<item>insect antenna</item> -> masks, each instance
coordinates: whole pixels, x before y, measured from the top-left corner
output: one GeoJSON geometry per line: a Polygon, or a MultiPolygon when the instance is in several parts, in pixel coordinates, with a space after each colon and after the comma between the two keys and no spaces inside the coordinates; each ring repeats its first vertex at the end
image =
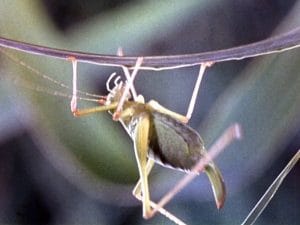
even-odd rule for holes
{"type": "MultiPolygon", "coordinates": [[[[44,79],[61,87],[65,89],[72,90],[72,87],[69,86],[45,74],[33,67],[29,65],[22,60],[4,50],[2,49],[4,48],[0,48],[0,50],[7,58],[16,63],[22,66],[33,73],[35,75],[44,79]]],[[[77,93],[87,96],[97,98],[102,98],[103,96],[95,94],[80,90],[77,90],[77,93]]]]}
{"type": "Polygon", "coordinates": [[[250,225],[254,224],[257,219],[261,214],[272,199],[286,177],[289,173],[294,167],[296,165],[300,158],[300,148],[297,152],[282,171],[281,172],[269,187],[254,207],[250,212],[241,225],[250,225]]]}
{"type": "MultiPolygon", "coordinates": [[[[15,78],[10,78],[10,80],[13,80],[14,85],[34,91],[41,93],[44,93],[48,95],[55,96],[63,97],[65,98],[72,99],[72,95],[64,92],[59,91],[43,86],[26,81],[25,80],[14,77],[15,78]]],[[[94,98],[84,97],[78,96],[80,97],[76,97],[80,100],[100,103],[98,102],[106,97],[104,96],[102,96],[99,101],[99,98],[94,98]]]]}
{"type": "MultiPolygon", "coordinates": [[[[43,86],[26,81],[23,79],[17,78],[15,75],[14,77],[10,77],[10,80],[13,80],[13,83],[18,86],[31,90],[42,93],[46,93],[46,94],[54,96],[58,96],[72,99],[72,95],[43,86]]],[[[18,64],[22,66],[33,74],[44,79],[57,85],[65,89],[69,90],[73,89],[72,88],[65,84],[41,72],[35,68],[29,65],[20,59],[4,50],[0,48],[1,53],[4,55],[13,62],[18,64]]],[[[98,102],[98,104],[101,100],[105,99],[105,96],[103,96],[86,92],[81,90],[77,90],[78,93],[87,97],[76,97],[80,100],[82,100],[92,102],[98,102]]],[[[14,75],[9,75],[12,76],[14,75]]]]}

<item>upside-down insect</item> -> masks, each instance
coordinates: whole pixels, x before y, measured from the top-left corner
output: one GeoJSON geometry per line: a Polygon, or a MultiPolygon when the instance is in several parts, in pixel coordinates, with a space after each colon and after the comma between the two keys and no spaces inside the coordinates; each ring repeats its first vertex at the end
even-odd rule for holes
{"type": "MultiPolygon", "coordinates": [[[[117,77],[114,83],[115,85],[111,90],[110,86],[110,82],[114,75],[109,78],[107,82],[107,87],[109,94],[100,100],[101,106],[85,109],[77,109],[76,96],[76,59],[69,57],[73,64],[73,83],[74,87],[73,94],[73,98],[71,102],[71,108],[75,116],[80,116],[96,112],[107,111],[113,115],[113,119],[119,121],[127,131],[134,143],[135,156],[137,161],[140,179],[133,191],[134,196],[141,200],[143,204],[143,218],[150,218],[153,214],[148,186],[148,176],[155,162],[167,167],[186,171],[190,171],[197,162],[207,154],[202,140],[199,134],[193,129],[187,125],[188,119],[187,117],[172,111],[164,107],[154,100],[145,103],[143,95],[133,96],[135,100],[131,100],[130,88],[133,95],[136,95],[132,83],[138,69],[138,65],[134,68],[132,75],[127,77],[127,83],[118,82],[120,77],[117,77]]],[[[225,199],[225,186],[220,171],[211,160],[205,167],[204,170],[210,180],[214,195],[215,200],[218,208],[222,207],[225,199]]],[[[136,63],[140,65],[142,60],[136,63]]],[[[125,73],[129,71],[123,68],[125,73]]]]}

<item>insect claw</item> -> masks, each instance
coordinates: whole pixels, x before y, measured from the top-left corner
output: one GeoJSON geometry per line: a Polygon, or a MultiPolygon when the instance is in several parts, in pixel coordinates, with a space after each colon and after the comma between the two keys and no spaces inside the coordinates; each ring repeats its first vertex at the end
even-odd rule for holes
{"type": "Polygon", "coordinates": [[[74,117],[76,117],[80,116],[80,114],[77,109],[73,111],[72,112],[74,117]]]}
{"type": "Polygon", "coordinates": [[[233,126],[234,130],[234,134],[237,139],[242,139],[243,135],[242,129],[240,125],[241,124],[235,123],[233,126]]]}
{"type": "Polygon", "coordinates": [[[185,116],[182,120],[182,123],[187,124],[188,123],[190,118],[186,117],[185,116]]]}
{"type": "Polygon", "coordinates": [[[100,98],[98,101],[99,104],[101,105],[105,105],[106,101],[106,98],[100,98]]]}
{"type": "Polygon", "coordinates": [[[114,111],[112,118],[114,121],[118,121],[120,117],[121,114],[120,111],[116,111],[115,113],[114,111]]]}
{"type": "Polygon", "coordinates": [[[124,56],[124,52],[122,47],[119,47],[117,50],[117,55],[120,56],[124,56]]]}
{"type": "Polygon", "coordinates": [[[143,214],[143,218],[145,219],[149,219],[154,216],[153,215],[151,212],[150,212],[146,212],[143,214]]]}
{"type": "Polygon", "coordinates": [[[72,56],[67,56],[66,58],[67,60],[72,62],[75,61],[76,61],[76,57],[72,56]]]}
{"type": "Polygon", "coordinates": [[[219,211],[222,207],[223,207],[224,203],[225,202],[216,202],[216,206],[219,211]]]}
{"type": "Polygon", "coordinates": [[[208,61],[208,62],[203,63],[206,67],[210,67],[216,63],[212,61],[208,61]]]}
{"type": "Polygon", "coordinates": [[[77,97],[75,96],[73,96],[70,104],[71,110],[74,114],[75,111],[77,111],[77,97]]]}

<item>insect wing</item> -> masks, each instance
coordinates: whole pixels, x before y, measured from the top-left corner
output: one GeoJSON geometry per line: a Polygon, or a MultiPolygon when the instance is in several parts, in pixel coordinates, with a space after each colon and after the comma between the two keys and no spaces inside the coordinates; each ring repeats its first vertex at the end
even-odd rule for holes
{"type": "Polygon", "coordinates": [[[185,124],[178,121],[166,115],[159,113],[156,112],[152,113],[151,128],[150,139],[149,148],[150,146],[149,156],[162,165],[168,167],[185,170],[190,170],[195,164],[202,156],[205,152],[202,139],[200,137],[197,132],[185,124]]]}
{"type": "MultiPolygon", "coordinates": [[[[153,113],[151,132],[150,135],[150,156],[157,162],[168,167],[190,171],[193,167],[206,153],[202,140],[198,133],[190,127],[166,115],[159,113],[153,113]]],[[[215,200],[218,208],[222,207],[225,201],[226,193],[225,185],[219,169],[212,161],[205,168],[205,172],[209,179],[212,187],[215,200]]]]}

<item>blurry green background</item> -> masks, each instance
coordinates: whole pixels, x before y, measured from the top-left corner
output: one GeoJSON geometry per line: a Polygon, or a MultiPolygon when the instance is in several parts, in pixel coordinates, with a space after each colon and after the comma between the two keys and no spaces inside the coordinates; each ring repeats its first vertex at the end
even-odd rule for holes
{"type": "MultiPolygon", "coordinates": [[[[110,116],[105,113],[74,119],[69,109],[69,99],[53,96],[23,88],[15,84],[24,82],[70,93],[8,60],[4,55],[0,55],[0,224],[97,224],[101,225],[144,224],[174,224],[160,214],[148,221],[142,219],[142,206],[130,193],[138,176],[131,140],[119,124],[112,121],[110,116]]],[[[167,55],[202,52],[232,47],[257,41],[292,29],[300,25],[300,2],[295,0],[243,0],[211,1],[207,0],[173,1],[112,1],[90,0],[85,1],[33,0],[1,0],[0,5],[0,36],[8,38],[58,48],[99,53],[115,54],[119,46],[128,55],[167,55]]],[[[207,178],[201,175],[172,200],[166,208],[189,224],[240,224],[264,192],[300,147],[300,49],[295,49],[284,53],[244,60],[216,64],[206,72],[190,125],[197,129],[209,147],[231,123],[238,122],[243,126],[244,140],[235,143],[225,150],[216,160],[223,174],[227,187],[228,195],[224,208],[219,211],[215,208],[211,191],[207,178]]],[[[198,68],[189,68],[162,72],[139,72],[135,83],[137,91],[145,96],[146,100],[155,99],[168,108],[185,114],[196,77],[198,68]]],[[[299,163],[285,181],[256,224],[299,224],[300,170],[299,163]]],[[[13,54],[40,71],[66,84],[71,85],[71,64],[65,61],[8,50],[13,54]]],[[[110,74],[118,69],[83,64],[79,64],[79,89],[106,95],[105,82],[110,74]]],[[[185,174],[156,166],[150,177],[150,188],[153,200],[157,200],[185,174]]],[[[80,101],[80,107],[90,106],[80,101]]]]}

